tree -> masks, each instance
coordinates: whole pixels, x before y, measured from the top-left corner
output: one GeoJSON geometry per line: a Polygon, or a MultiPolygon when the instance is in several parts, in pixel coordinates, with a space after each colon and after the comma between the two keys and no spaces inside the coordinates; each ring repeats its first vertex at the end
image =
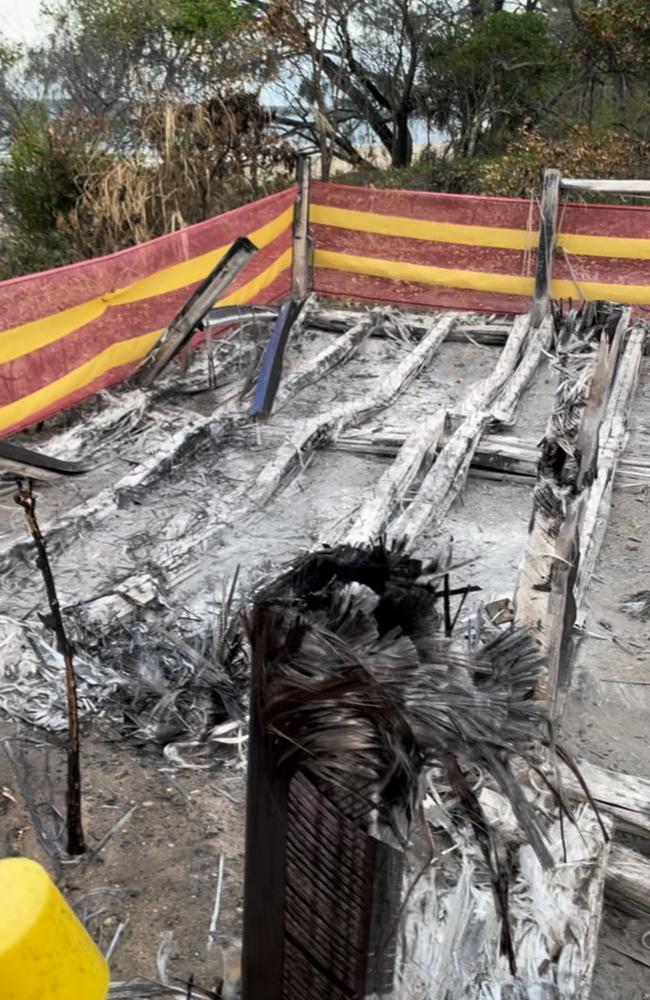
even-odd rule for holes
{"type": "Polygon", "coordinates": [[[46,42],[26,52],[0,48],[0,117],[6,124],[6,154],[0,168],[0,213],[5,229],[2,269],[7,275],[115,250],[201,220],[272,189],[293,155],[279,139],[257,97],[265,73],[253,7],[244,0],[61,0],[48,12],[53,28],[46,42]]]}
{"type": "Polygon", "coordinates": [[[425,101],[427,109],[439,129],[449,133],[456,153],[471,157],[481,150],[492,150],[498,142],[524,125],[536,124],[545,108],[549,85],[562,72],[563,62],[558,54],[545,17],[540,13],[499,11],[487,15],[474,9],[472,19],[452,21],[435,33],[429,41],[426,56],[427,95],[425,101]]]}
{"type": "Polygon", "coordinates": [[[279,66],[290,66],[294,81],[299,81],[291,96],[297,99],[300,115],[287,115],[284,124],[322,148],[324,132],[329,134],[336,153],[351,162],[359,162],[358,135],[364,127],[386,151],[394,167],[408,166],[413,156],[412,123],[417,114],[422,58],[427,37],[436,21],[440,7],[438,0],[372,0],[360,6],[352,0],[274,0],[266,6],[266,31],[280,49],[279,66]],[[306,109],[311,101],[311,116],[306,109]]]}
{"type": "Polygon", "coordinates": [[[48,83],[52,101],[64,103],[75,111],[119,122],[129,105],[162,93],[171,101],[178,98],[201,100],[222,83],[230,83],[243,77],[254,78],[249,66],[254,65],[254,9],[244,0],[60,0],[56,5],[45,8],[53,27],[46,42],[30,50],[30,76],[48,83]]]}

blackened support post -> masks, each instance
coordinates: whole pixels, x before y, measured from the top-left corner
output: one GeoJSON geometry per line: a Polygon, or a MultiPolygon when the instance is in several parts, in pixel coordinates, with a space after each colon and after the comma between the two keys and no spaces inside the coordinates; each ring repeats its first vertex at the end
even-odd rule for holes
{"type": "Polygon", "coordinates": [[[282,1000],[283,989],[285,884],[288,812],[288,777],[277,766],[277,739],[265,731],[263,716],[265,692],[265,656],[267,638],[263,618],[255,609],[250,627],[252,654],[247,788],[242,969],[242,1000],[282,1000]]]}
{"type": "Polygon", "coordinates": [[[309,231],[309,218],[311,175],[311,159],[306,153],[300,153],[297,159],[296,172],[298,188],[294,211],[293,241],[292,282],[292,297],[299,301],[304,300],[310,292],[311,241],[309,231]]]}
{"type": "Polygon", "coordinates": [[[558,210],[561,175],[557,169],[547,169],[544,174],[540,211],[540,224],[533,303],[531,313],[531,327],[538,327],[546,316],[549,307],[558,210]]]}

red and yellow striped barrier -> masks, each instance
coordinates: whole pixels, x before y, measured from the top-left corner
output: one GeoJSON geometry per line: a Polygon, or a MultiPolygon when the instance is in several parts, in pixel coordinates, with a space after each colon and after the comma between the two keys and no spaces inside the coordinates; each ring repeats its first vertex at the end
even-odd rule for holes
{"type": "Polygon", "coordinates": [[[105,257],[0,283],[0,436],[10,433],[53,414],[127,377],[147,354],[192,290],[212,269],[238,235],[247,235],[262,249],[235,282],[230,293],[220,304],[270,303],[284,297],[290,288],[291,240],[295,187],[260,201],[142,245],[105,257]]]}
{"type": "MultiPolygon", "coordinates": [[[[315,247],[315,290],[323,294],[429,307],[515,313],[528,311],[532,295],[539,224],[538,206],[525,200],[358,188],[342,185],[314,183],[310,211],[315,247]]],[[[650,209],[571,203],[560,206],[558,248],[554,264],[553,296],[557,298],[609,299],[650,308],[650,209]]]]}
{"type": "MultiPolygon", "coordinates": [[[[55,413],[127,377],[148,352],[198,282],[206,276],[237,236],[248,235],[261,249],[220,304],[270,303],[283,297],[290,289],[292,215],[296,191],[294,187],[255,203],[143,245],[107,257],[0,283],[0,435],[8,434],[55,413]]],[[[539,218],[537,204],[525,200],[362,188],[318,182],[312,185],[310,219],[314,243],[313,289],[321,294],[437,308],[519,313],[527,311],[532,297],[539,218]]],[[[650,312],[650,208],[569,203],[560,206],[558,248],[554,262],[552,293],[557,299],[613,299],[650,312]]]]}

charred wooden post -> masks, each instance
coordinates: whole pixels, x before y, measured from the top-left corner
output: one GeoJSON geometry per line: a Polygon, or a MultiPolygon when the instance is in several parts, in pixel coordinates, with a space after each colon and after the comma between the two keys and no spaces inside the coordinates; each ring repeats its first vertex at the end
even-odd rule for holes
{"type": "Polygon", "coordinates": [[[553,256],[554,252],[561,176],[557,169],[547,169],[544,175],[540,211],[540,220],[539,239],[537,252],[535,282],[531,320],[532,326],[539,326],[548,311],[551,287],[553,256]]]}
{"type": "Polygon", "coordinates": [[[241,272],[257,252],[258,248],[246,237],[239,237],[232,245],[206,278],[195,290],[156,344],[141,366],[139,376],[142,385],[147,388],[151,386],[178,353],[188,342],[199,324],[212,309],[223,293],[241,272]]]}
{"type": "Polygon", "coordinates": [[[548,678],[538,693],[558,707],[558,697],[570,682],[572,633],[577,610],[603,534],[599,522],[607,520],[604,510],[600,513],[602,497],[608,494],[624,439],[625,420],[632,401],[642,355],[645,332],[643,324],[628,335],[629,309],[606,303],[589,303],[560,320],[555,349],[561,379],[541,450],[529,538],[518,581],[515,601],[517,620],[532,628],[548,658],[548,678]]]}
{"type": "Polygon", "coordinates": [[[255,606],[248,626],[252,650],[242,976],[243,1000],[302,1000],[310,996],[353,1000],[392,992],[395,952],[395,938],[401,893],[403,853],[370,835],[366,827],[370,808],[367,799],[339,793],[318,779],[319,761],[292,763],[292,753],[300,744],[293,745],[280,723],[294,713],[297,718],[305,708],[299,688],[282,687],[282,677],[277,665],[297,638],[282,634],[286,609],[262,601],[255,606]]]}
{"type": "Polygon", "coordinates": [[[298,188],[294,212],[293,240],[292,283],[292,296],[299,301],[305,299],[310,292],[311,244],[309,228],[310,191],[311,181],[311,160],[307,154],[302,153],[297,156],[296,172],[298,188]]]}

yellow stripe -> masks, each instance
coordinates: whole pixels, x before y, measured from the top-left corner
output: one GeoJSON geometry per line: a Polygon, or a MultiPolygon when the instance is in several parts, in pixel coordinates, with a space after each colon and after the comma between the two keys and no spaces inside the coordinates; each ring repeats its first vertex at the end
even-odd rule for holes
{"type": "MultiPolygon", "coordinates": [[[[476,271],[458,270],[343,254],[330,251],[316,250],[315,255],[316,266],[388,279],[406,281],[486,292],[526,296],[532,295],[534,278],[476,271]]],[[[615,284],[581,281],[577,285],[567,280],[553,280],[552,293],[555,298],[578,298],[581,292],[587,300],[605,299],[632,304],[650,304],[650,286],[615,284]]]]}
{"type": "MultiPolygon", "coordinates": [[[[146,356],[162,333],[162,329],[113,344],[84,364],[38,390],[0,409],[0,431],[19,423],[91,383],[111,369],[139,361],[146,356]]],[[[237,291],[219,300],[218,305],[230,305],[243,304],[259,294],[284,270],[291,265],[291,248],[287,248],[268,268],[237,291]]]]}
{"type": "Polygon", "coordinates": [[[535,247],[538,237],[537,233],[521,230],[447,223],[342,209],[315,204],[310,208],[310,221],[348,230],[438,242],[522,250],[535,247]]]}
{"type": "Polygon", "coordinates": [[[286,269],[290,267],[292,258],[292,248],[290,246],[262,272],[255,278],[243,285],[236,291],[218,301],[214,306],[221,306],[245,304],[253,300],[276,278],[286,269]]]}
{"type": "MultiPolygon", "coordinates": [[[[0,364],[30,353],[58,340],[84,325],[102,316],[109,308],[158,296],[187,286],[205,277],[227,251],[228,245],[182,263],[168,267],[123,289],[93,299],[74,307],[5,331],[0,333],[0,364]]],[[[292,207],[251,234],[250,238],[260,247],[266,246],[285,231],[292,221],[292,207]]]]}
{"type": "MultiPolygon", "coordinates": [[[[123,289],[109,294],[105,299],[110,306],[121,305],[138,301],[179,289],[203,279],[219,261],[231,244],[222,247],[178,264],[166,268],[123,289]]],[[[294,208],[290,206],[282,214],[251,233],[249,237],[259,248],[263,248],[283,233],[292,222],[294,208]]]]}
{"type": "Polygon", "coordinates": [[[146,356],[163,332],[159,330],[113,344],[86,363],[38,390],[12,403],[0,408],[0,431],[19,423],[79,389],[90,384],[106,372],[119,366],[137,361],[146,356]]]}
{"type": "MultiPolygon", "coordinates": [[[[310,210],[310,222],[317,223],[347,230],[428,241],[471,246],[480,246],[524,251],[536,248],[538,241],[538,232],[506,228],[477,226],[439,222],[337,208],[313,203],[310,210]]],[[[650,259],[650,239],[636,239],[559,233],[557,243],[568,253],[586,256],[646,260],[650,259]]]]}
{"type": "Polygon", "coordinates": [[[650,260],[650,239],[643,239],[596,236],[559,233],[557,240],[557,245],[568,253],[586,256],[641,260],[650,260]]]}
{"type": "Polygon", "coordinates": [[[388,279],[415,282],[423,284],[440,285],[479,291],[499,292],[515,295],[531,295],[533,290],[533,278],[475,271],[458,270],[373,258],[356,256],[321,250],[315,250],[315,262],[317,266],[388,279]]]}

